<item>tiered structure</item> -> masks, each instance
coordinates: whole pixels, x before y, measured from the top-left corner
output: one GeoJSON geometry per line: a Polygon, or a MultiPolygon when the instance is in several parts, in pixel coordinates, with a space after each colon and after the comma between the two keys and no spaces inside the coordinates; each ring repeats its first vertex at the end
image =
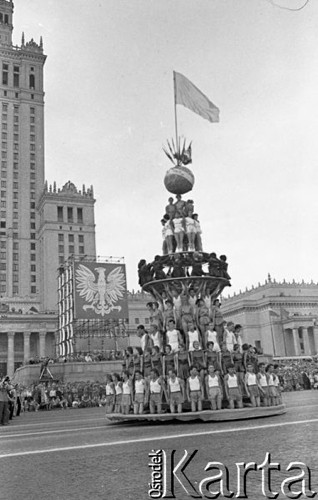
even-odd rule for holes
{"type": "Polygon", "coordinates": [[[191,289],[198,300],[202,299],[209,304],[220,295],[225,286],[230,286],[230,277],[227,271],[226,255],[222,255],[218,258],[215,253],[208,253],[203,250],[201,235],[201,229],[197,214],[194,213],[194,201],[190,199],[186,201],[182,200],[182,195],[191,191],[194,184],[194,176],[188,165],[192,163],[191,154],[191,144],[186,148],[184,141],[182,149],[179,141],[177,147],[168,143],[169,151],[164,150],[170,160],[175,164],[166,174],[164,181],[167,190],[176,195],[176,201],[171,196],[162,219],[163,242],[162,255],[156,255],[153,261],[148,264],[143,258],[138,264],[139,283],[144,291],[151,293],[155,300],[163,305],[165,299],[174,297],[176,293],[188,297],[191,289]]]}

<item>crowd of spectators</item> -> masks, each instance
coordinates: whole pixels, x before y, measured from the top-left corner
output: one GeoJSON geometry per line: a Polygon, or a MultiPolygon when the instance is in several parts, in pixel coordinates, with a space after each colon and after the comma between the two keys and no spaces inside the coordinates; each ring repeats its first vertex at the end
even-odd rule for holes
{"type": "Polygon", "coordinates": [[[23,412],[29,412],[43,410],[78,408],[95,407],[103,407],[106,403],[106,394],[105,383],[85,381],[85,382],[60,383],[54,382],[42,382],[28,386],[17,384],[13,385],[7,376],[6,382],[1,387],[3,398],[6,402],[3,412],[3,422],[0,423],[6,426],[13,417],[19,416],[23,412]]]}
{"type": "Polygon", "coordinates": [[[285,392],[300,390],[318,389],[318,361],[317,357],[312,359],[282,360],[278,361],[278,374],[280,381],[281,388],[285,392]]]}
{"type": "Polygon", "coordinates": [[[95,350],[91,352],[78,352],[71,355],[66,356],[62,357],[54,357],[44,358],[37,356],[30,358],[25,364],[41,364],[44,360],[48,360],[48,364],[58,363],[73,362],[93,362],[108,361],[117,360],[123,359],[124,354],[124,350],[113,350],[105,351],[99,350],[95,350]]]}

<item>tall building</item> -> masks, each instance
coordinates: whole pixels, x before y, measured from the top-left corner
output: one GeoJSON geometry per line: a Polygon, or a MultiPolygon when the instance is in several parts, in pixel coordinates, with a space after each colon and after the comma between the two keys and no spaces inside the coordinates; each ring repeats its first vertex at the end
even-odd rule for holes
{"type": "Polygon", "coordinates": [[[44,158],[44,97],[43,72],[46,56],[43,52],[42,38],[38,43],[33,40],[26,41],[23,33],[20,46],[14,45],[12,41],[14,4],[7,0],[0,0],[0,65],[1,69],[0,92],[1,132],[0,215],[0,372],[12,374],[17,365],[35,355],[43,356],[47,354],[54,355],[57,323],[57,269],[62,262],[73,255],[94,257],[96,253],[95,246],[94,200],[93,188],[79,190],[69,181],[60,189],[45,185],[44,158]]]}

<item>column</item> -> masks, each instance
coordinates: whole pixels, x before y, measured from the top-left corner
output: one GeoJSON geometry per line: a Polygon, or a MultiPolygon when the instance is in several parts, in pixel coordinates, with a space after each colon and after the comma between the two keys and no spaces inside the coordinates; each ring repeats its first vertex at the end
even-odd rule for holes
{"type": "Polygon", "coordinates": [[[30,358],[30,338],[31,332],[25,332],[23,333],[24,337],[24,363],[28,363],[28,362],[30,358]]]}
{"type": "Polygon", "coordinates": [[[309,355],[311,354],[311,350],[309,340],[309,336],[307,327],[303,327],[302,330],[303,334],[304,352],[305,355],[309,355]]]}
{"type": "Polygon", "coordinates": [[[315,346],[314,353],[312,354],[318,354],[318,326],[315,326],[314,324],[313,329],[314,344],[315,346]]]}
{"type": "Polygon", "coordinates": [[[45,347],[46,331],[40,331],[39,334],[39,357],[45,357],[45,351],[46,351],[45,347]]]}
{"type": "Polygon", "coordinates": [[[7,361],[7,373],[11,378],[13,375],[15,370],[14,369],[14,340],[15,332],[8,332],[7,334],[8,342],[7,361]]]}
{"type": "Polygon", "coordinates": [[[298,356],[300,355],[300,344],[298,328],[293,328],[293,339],[295,355],[298,356]]]}

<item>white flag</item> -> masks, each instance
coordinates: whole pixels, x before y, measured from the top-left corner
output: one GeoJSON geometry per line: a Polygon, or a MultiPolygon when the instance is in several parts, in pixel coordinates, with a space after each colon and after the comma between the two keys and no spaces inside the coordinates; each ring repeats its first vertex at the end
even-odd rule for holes
{"type": "Polygon", "coordinates": [[[181,74],[174,71],[174,75],[175,95],[176,104],[180,104],[184,106],[208,120],[213,123],[215,122],[219,122],[219,109],[191,82],[187,78],[181,74]]]}

